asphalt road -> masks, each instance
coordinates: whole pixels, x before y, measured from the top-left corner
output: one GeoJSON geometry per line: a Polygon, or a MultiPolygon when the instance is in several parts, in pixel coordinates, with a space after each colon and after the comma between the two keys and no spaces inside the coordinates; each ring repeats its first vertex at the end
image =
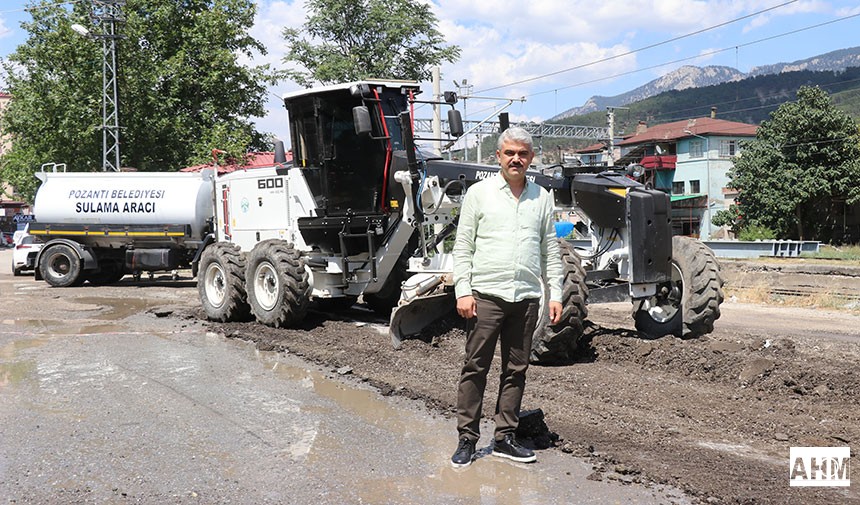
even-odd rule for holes
{"type": "Polygon", "coordinates": [[[428,413],[422,404],[385,396],[346,375],[318,368],[291,355],[259,352],[253,346],[207,332],[199,321],[156,316],[197,304],[196,288],[191,280],[132,283],[128,278],[118,286],[53,289],[31,277],[13,277],[8,269],[12,254],[6,249],[0,255],[0,495],[4,503],[293,503],[297,504],[418,503],[546,504],[551,503],[691,503],[690,499],[676,489],[586,479],[594,471],[588,462],[557,450],[540,451],[538,464],[521,465],[487,456],[487,439],[480,444],[481,456],[469,469],[451,469],[449,459],[457,440],[453,420],[428,413]]]}

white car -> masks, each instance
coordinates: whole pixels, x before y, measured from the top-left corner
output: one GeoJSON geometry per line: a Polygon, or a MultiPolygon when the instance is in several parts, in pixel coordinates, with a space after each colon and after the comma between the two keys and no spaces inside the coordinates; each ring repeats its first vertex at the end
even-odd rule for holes
{"type": "Polygon", "coordinates": [[[37,241],[36,237],[28,234],[22,234],[17,236],[13,246],[12,263],[12,269],[13,275],[17,276],[22,275],[22,271],[31,271],[35,269],[35,258],[43,244],[37,241]]]}

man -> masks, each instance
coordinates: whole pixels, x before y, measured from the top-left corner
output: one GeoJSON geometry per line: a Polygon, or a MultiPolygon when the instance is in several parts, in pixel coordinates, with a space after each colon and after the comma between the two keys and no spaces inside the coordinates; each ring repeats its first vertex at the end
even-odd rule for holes
{"type": "Polygon", "coordinates": [[[536,461],[533,451],[520,445],[515,437],[531,348],[532,335],[536,326],[544,278],[550,287],[549,315],[553,325],[560,320],[562,310],[561,299],[562,265],[552,217],[553,199],[545,189],[526,180],[526,171],[534,157],[531,135],[522,128],[511,128],[502,133],[498,141],[499,175],[480,181],[469,188],[460,211],[458,230],[453,250],[455,291],[458,314],[468,321],[464,363],[458,389],[457,409],[459,444],[452,458],[452,466],[467,467],[472,461],[479,436],[480,421],[487,376],[498,340],[501,348],[501,376],[495,415],[494,455],[520,462],[536,461]]]}

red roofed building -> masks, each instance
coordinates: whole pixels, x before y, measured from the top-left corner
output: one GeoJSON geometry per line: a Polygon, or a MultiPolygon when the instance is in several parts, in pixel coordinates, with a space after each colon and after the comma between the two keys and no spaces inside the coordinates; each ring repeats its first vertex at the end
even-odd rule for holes
{"type": "Polygon", "coordinates": [[[725,231],[711,226],[711,219],[716,212],[727,208],[733,201],[734,193],[726,187],[729,181],[727,173],[733,166],[733,159],[740,153],[743,141],[755,137],[758,126],[718,119],[713,117],[698,118],[662,124],[651,127],[640,124],[636,134],[625,138],[616,144],[621,150],[621,157],[614,163],[622,167],[632,163],[640,163],[646,168],[645,181],[654,187],[669,192],[672,200],[674,233],[678,234],[698,236],[704,239],[719,238],[725,235],[725,231]]]}
{"type": "MultiPolygon", "coordinates": [[[[230,163],[226,162],[219,162],[213,152],[213,162],[205,164],[191,166],[181,169],[180,172],[198,172],[207,168],[212,168],[217,165],[217,171],[218,175],[234,172],[238,170],[248,170],[257,168],[270,167],[274,165],[275,152],[253,152],[246,154],[243,164],[239,164],[234,162],[230,163]]],[[[287,162],[292,162],[292,152],[287,150],[286,155],[287,162]]]]}

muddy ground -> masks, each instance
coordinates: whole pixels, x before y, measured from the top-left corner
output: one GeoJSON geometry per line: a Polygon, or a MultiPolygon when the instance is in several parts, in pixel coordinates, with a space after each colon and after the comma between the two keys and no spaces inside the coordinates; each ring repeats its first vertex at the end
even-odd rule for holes
{"type": "MultiPolygon", "coordinates": [[[[850,488],[800,488],[788,486],[789,446],[853,446],[855,455],[860,443],[860,318],[847,304],[843,310],[744,303],[744,292],[728,282],[728,297],[714,333],[691,341],[668,337],[652,341],[641,340],[634,331],[628,303],[592,305],[580,353],[575,361],[558,366],[530,367],[523,409],[542,409],[549,430],[558,436],[551,449],[589,458],[595,470],[590,479],[612,479],[627,482],[664,483],[682,488],[701,503],[754,504],[806,503],[811,504],[860,503],[857,482],[850,488]]],[[[425,333],[426,340],[408,340],[400,351],[391,348],[385,322],[358,305],[337,315],[311,311],[300,329],[273,329],[254,323],[210,324],[213,329],[231,337],[253,341],[261,349],[295,354],[335,370],[347,371],[377,387],[383,394],[422,399],[429,409],[452,417],[452,451],[455,444],[453,409],[464,341],[463,323],[454,315],[425,333]]],[[[492,372],[484,408],[493,409],[497,372],[492,372]]],[[[739,271],[730,265],[726,277],[737,280],[739,271]]],[[[185,316],[202,317],[201,311],[193,310],[185,316]]]]}

